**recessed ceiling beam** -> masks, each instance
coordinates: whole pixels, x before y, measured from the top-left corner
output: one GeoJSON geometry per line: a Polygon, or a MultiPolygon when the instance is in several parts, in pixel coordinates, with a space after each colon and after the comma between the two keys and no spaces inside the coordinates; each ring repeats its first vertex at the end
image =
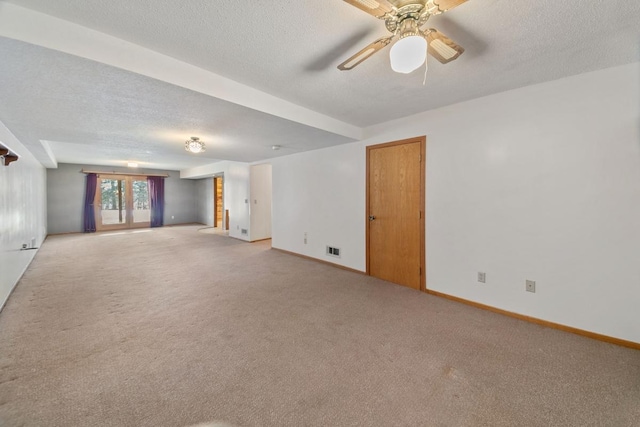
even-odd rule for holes
{"type": "Polygon", "coordinates": [[[123,40],[58,18],[5,2],[0,2],[0,36],[22,41],[92,60],[159,80],[282,118],[329,132],[358,140],[363,137],[363,129],[311,110],[190,64],[123,40]]]}
{"type": "Polygon", "coordinates": [[[42,162],[45,167],[48,168],[56,169],[58,167],[58,163],[49,143],[49,141],[44,140],[40,140],[40,142],[48,158],[42,162]]]}

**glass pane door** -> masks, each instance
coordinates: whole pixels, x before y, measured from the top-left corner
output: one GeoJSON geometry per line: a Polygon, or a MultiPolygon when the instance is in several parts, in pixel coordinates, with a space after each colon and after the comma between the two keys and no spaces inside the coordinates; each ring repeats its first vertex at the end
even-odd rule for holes
{"type": "Polygon", "coordinates": [[[132,184],[133,204],[132,209],[133,215],[132,219],[133,223],[150,223],[150,210],[149,203],[148,184],[147,180],[133,179],[132,184]]]}
{"type": "Polygon", "coordinates": [[[145,177],[118,175],[104,175],[99,177],[99,190],[96,196],[96,224],[98,230],[109,230],[150,226],[150,207],[147,181],[145,177]]]}
{"type": "Polygon", "coordinates": [[[126,210],[126,183],[124,179],[108,179],[102,178],[100,182],[101,198],[100,209],[101,217],[100,224],[104,226],[126,224],[127,219],[126,210]]]}

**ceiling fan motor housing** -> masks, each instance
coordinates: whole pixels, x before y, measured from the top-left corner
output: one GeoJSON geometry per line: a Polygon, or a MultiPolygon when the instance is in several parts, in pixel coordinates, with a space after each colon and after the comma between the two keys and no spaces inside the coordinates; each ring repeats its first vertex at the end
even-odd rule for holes
{"type": "Polygon", "coordinates": [[[424,62],[427,52],[441,63],[445,64],[454,60],[463,53],[464,49],[449,38],[437,30],[432,28],[421,30],[432,15],[438,15],[462,4],[469,0],[343,0],[376,18],[384,21],[387,29],[392,35],[374,41],[339,65],[338,69],[343,71],[352,69],[388,45],[392,45],[390,55],[392,69],[397,72],[408,73],[424,62]],[[412,61],[405,60],[412,57],[412,61]]]}
{"type": "Polygon", "coordinates": [[[395,34],[399,30],[402,34],[403,28],[403,22],[412,21],[416,23],[417,27],[419,27],[425,24],[431,15],[428,9],[421,3],[417,3],[415,4],[409,4],[400,8],[393,12],[388,13],[385,19],[385,26],[390,32],[395,34]]]}
{"type": "Polygon", "coordinates": [[[401,39],[412,36],[420,36],[421,34],[416,20],[409,18],[402,21],[400,25],[399,32],[399,39],[401,39]]]}

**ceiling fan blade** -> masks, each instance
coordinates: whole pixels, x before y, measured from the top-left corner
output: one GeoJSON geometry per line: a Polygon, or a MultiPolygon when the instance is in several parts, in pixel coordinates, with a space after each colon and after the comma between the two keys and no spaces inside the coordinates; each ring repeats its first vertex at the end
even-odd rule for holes
{"type": "Polygon", "coordinates": [[[386,0],[343,0],[346,2],[378,18],[382,18],[388,13],[395,10],[395,6],[394,6],[386,0]]]}
{"type": "Polygon", "coordinates": [[[445,12],[454,8],[466,2],[468,0],[428,0],[427,5],[428,9],[433,9],[431,12],[432,15],[436,15],[445,12]]]}
{"type": "Polygon", "coordinates": [[[379,39],[370,44],[348,59],[339,65],[338,69],[342,71],[347,71],[352,69],[381,49],[385,47],[391,43],[396,36],[390,36],[383,38],[379,39]]]}
{"type": "Polygon", "coordinates": [[[442,63],[445,64],[458,58],[464,51],[464,49],[436,29],[429,29],[426,33],[426,37],[428,44],[428,53],[442,63]]]}

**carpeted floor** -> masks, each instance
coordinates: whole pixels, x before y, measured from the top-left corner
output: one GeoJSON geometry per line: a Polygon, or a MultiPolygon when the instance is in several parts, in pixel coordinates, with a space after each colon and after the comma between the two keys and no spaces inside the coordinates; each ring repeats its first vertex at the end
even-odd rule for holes
{"type": "Polygon", "coordinates": [[[224,229],[220,227],[201,227],[203,228],[198,228],[198,232],[204,233],[207,234],[215,234],[227,236],[229,235],[229,231],[224,229]]]}
{"type": "Polygon", "coordinates": [[[185,426],[216,421],[238,426],[483,426],[640,426],[640,352],[512,319],[270,249],[269,242],[250,244],[214,234],[199,233],[197,225],[120,233],[51,237],[46,241],[0,315],[0,426],[185,426]]]}

